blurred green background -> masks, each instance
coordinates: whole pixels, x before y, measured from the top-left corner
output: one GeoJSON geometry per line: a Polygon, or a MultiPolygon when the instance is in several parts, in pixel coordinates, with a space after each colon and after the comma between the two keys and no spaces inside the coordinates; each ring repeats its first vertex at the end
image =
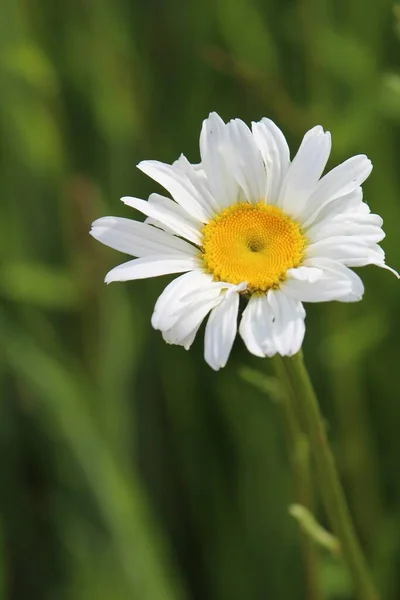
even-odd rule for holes
{"type": "MultiPolygon", "coordinates": [[[[368,153],[375,168],[364,188],[367,203],[385,219],[387,261],[400,268],[400,142],[399,14],[389,0],[208,0],[201,2],[174,0],[40,0],[1,0],[0,39],[0,386],[0,599],[18,600],[351,600],[351,587],[340,561],[322,549],[316,557],[313,593],[304,573],[300,529],[287,510],[295,498],[281,406],[267,394],[245,382],[239,373],[244,366],[270,373],[270,363],[249,355],[238,340],[227,368],[216,374],[202,360],[202,334],[190,352],[166,345],[149,324],[153,305],[169,278],[104,286],[103,276],[124,257],[89,238],[90,222],[103,215],[139,216],[118,201],[123,194],[147,198],[157,187],[134,167],[141,159],[175,160],[182,152],[198,163],[198,138],[202,120],[214,109],[225,119],[240,117],[249,122],[268,115],[284,130],[294,151],[306,129],[318,123],[333,132],[332,166],[357,153],[368,153]]],[[[361,270],[367,291],[361,304],[309,305],[304,352],[319,394],[357,528],[385,600],[400,599],[400,410],[398,384],[400,325],[398,283],[390,273],[371,267],[361,270]]],[[[317,517],[326,524],[316,489],[317,517]]]]}

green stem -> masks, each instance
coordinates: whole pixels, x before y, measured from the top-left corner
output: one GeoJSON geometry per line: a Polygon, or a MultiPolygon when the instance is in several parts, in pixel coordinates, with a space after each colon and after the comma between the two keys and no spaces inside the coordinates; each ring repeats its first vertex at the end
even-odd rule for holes
{"type": "MultiPolygon", "coordinates": [[[[296,500],[301,505],[313,512],[313,498],[310,468],[309,442],[300,425],[299,418],[294,409],[295,405],[291,384],[285,386],[285,393],[282,399],[291,466],[293,476],[296,500]]],[[[302,532],[301,539],[302,551],[306,575],[307,596],[308,600],[322,600],[318,572],[318,549],[309,536],[302,532]]],[[[278,380],[285,382],[286,378],[284,364],[278,355],[272,360],[278,380]]]]}
{"type": "Polygon", "coordinates": [[[333,530],[340,542],[343,558],[351,573],[357,597],[361,600],[379,600],[379,595],[370,576],[366,561],[355,532],[351,517],[337,471],[333,455],[328,442],[323,419],[314,390],[300,352],[293,357],[282,360],[290,385],[295,392],[295,397],[289,394],[288,397],[294,399],[297,405],[292,408],[295,413],[298,409],[302,411],[304,424],[316,466],[320,486],[326,510],[333,530]]]}

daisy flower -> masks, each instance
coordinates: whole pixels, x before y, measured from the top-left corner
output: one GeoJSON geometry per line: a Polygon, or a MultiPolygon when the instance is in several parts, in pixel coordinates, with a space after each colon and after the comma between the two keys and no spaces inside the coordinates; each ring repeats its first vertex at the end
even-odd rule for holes
{"type": "Polygon", "coordinates": [[[93,223],[91,235],[106,245],[137,258],[115,267],[106,275],[105,282],[140,279],[175,273],[184,273],[169,284],[157,300],[152,318],[153,327],[161,331],[165,341],[189,349],[203,320],[209,315],[205,329],[205,360],[215,371],[226,365],[238,329],[249,352],[261,357],[274,355],[291,356],[299,351],[305,334],[305,312],[302,302],[359,301],[365,289],[360,278],[351,268],[372,264],[387,268],[383,251],[378,244],[384,237],[381,217],[372,213],[363,199],[361,185],[373,169],[370,161],[364,154],[352,157],[322,177],[331,149],[331,135],[318,125],[306,133],[293,160],[283,133],[271,120],[264,118],[250,129],[239,118],[226,123],[214,112],[204,121],[200,137],[201,164],[191,165],[183,155],[172,165],[154,161],[143,161],[137,167],[164,187],[173,199],[154,192],[147,201],[131,197],[122,198],[123,202],[146,215],[145,222],[116,217],[102,217],[93,223]],[[241,295],[247,302],[238,324],[239,302],[241,295]]]}

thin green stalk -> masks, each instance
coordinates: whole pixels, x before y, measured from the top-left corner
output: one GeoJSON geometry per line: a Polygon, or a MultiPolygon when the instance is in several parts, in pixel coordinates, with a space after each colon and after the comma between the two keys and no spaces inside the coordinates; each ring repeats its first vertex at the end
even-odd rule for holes
{"type": "Polygon", "coordinates": [[[324,504],[333,529],[340,542],[343,558],[351,573],[356,594],[359,600],[379,600],[379,595],[370,576],[366,560],[356,535],[349,510],[340,481],[331,449],[327,438],[323,419],[314,390],[300,352],[293,357],[283,359],[286,375],[295,394],[293,398],[289,393],[288,397],[293,399],[295,403],[293,411],[302,410],[303,420],[316,466],[324,504]]]}
{"type": "MultiPolygon", "coordinates": [[[[296,415],[294,398],[288,398],[294,393],[290,385],[284,385],[285,391],[282,399],[291,466],[293,475],[296,499],[298,503],[313,512],[313,498],[310,468],[309,443],[300,425],[297,413],[296,415]]],[[[318,551],[314,542],[306,533],[302,532],[301,538],[302,544],[302,551],[306,575],[307,599],[312,600],[318,600],[322,598],[318,574],[318,551]]],[[[273,363],[278,379],[285,382],[285,368],[279,357],[274,357],[273,363]]]]}

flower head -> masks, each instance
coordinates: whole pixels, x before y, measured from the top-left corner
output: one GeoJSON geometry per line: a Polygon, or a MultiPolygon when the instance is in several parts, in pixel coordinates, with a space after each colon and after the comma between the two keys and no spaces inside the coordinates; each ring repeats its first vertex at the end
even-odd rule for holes
{"type": "Polygon", "coordinates": [[[103,217],[93,223],[91,234],[102,243],[138,258],[116,267],[106,275],[106,282],[133,280],[174,273],[185,273],[171,282],[157,300],[152,318],[153,327],[160,330],[168,343],[190,347],[202,322],[209,313],[205,331],[205,360],[216,370],[226,365],[236,334],[240,295],[248,301],[240,320],[239,332],[250,352],[258,356],[293,355],[301,348],[305,330],[305,311],[301,302],[320,302],[334,300],[352,302],[361,300],[364,290],[361,278],[349,268],[374,264],[386,268],[383,251],[378,244],[384,237],[381,217],[372,213],[363,199],[361,185],[371,172],[372,166],[367,156],[359,155],[349,159],[322,177],[331,149],[331,135],[318,126],[307,132],[294,159],[290,161],[289,149],[283,134],[273,122],[264,118],[249,129],[241,120],[235,119],[226,124],[214,112],[203,123],[200,139],[201,164],[191,165],[183,155],[172,165],[146,160],[137,166],[165,188],[174,199],[152,193],[147,201],[130,197],[122,198],[123,202],[148,216],[144,222],[115,217],[103,217]]]}

